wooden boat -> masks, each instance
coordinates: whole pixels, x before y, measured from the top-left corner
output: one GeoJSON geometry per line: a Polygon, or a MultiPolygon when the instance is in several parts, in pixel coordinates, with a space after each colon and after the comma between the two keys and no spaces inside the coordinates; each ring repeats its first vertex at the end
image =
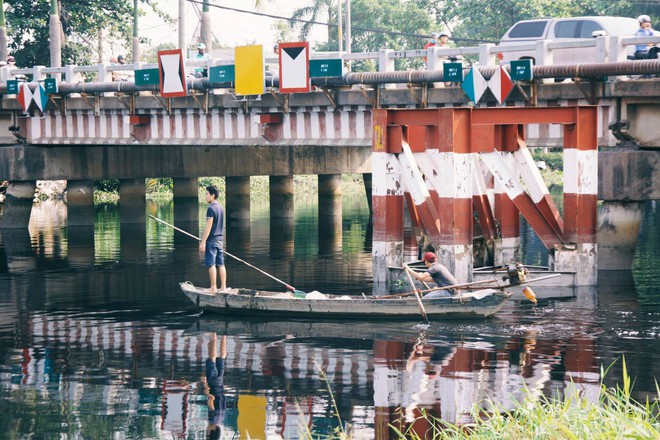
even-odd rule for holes
{"type": "MultiPolygon", "coordinates": [[[[420,309],[417,301],[413,296],[398,298],[386,298],[355,296],[346,296],[336,297],[320,294],[317,299],[308,294],[306,298],[295,298],[291,292],[282,293],[239,288],[213,294],[206,289],[197,287],[189,282],[184,282],[179,284],[183,293],[201,310],[231,315],[267,316],[272,318],[287,317],[305,318],[316,317],[350,319],[420,319],[420,309]]],[[[511,297],[512,293],[502,289],[483,289],[444,298],[423,299],[423,303],[428,318],[481,318],[490,316],[498,312],[511,297]]]]}

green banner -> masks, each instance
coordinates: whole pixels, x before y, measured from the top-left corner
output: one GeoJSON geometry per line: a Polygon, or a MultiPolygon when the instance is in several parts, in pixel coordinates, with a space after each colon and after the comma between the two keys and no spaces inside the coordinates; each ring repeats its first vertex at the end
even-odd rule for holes
{"type": "Polygon", "coordinates": [[[8,80],[7,83],[7,94],[18,94],[18,81],[16,80],[8,80]]]}
{"type": "Polygon", "coordinates": [[[533,79],[533,64],[531,59],[523,59],[521,60],[511,61],[510,66],[510,75],[512,80],[523,80],[529,81],[533,79]]]}
{"type": "Polygon", "coordinates": [[[461,83],[463,80],[463,67],[462,63],[443,63],[443,78],[445,82],[452,82],[461,83]]]}

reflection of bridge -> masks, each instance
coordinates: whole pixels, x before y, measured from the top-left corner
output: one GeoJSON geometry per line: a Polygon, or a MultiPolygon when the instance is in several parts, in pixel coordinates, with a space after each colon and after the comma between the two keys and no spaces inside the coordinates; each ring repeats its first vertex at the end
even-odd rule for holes
{"type": "Polygon", "coordinates": [[[325,372],[338,402],[346,400],[361,410],[342,416],[353,425],[374,425],[375,438],[389,438],[389,425],[411,424],[416,431],[424,428],[422,421],[411,423],[422,409],[449,422],[466,422],[473,403],[488,398],[508,409],[514,408],[516,400],[522,398],[523,384],[533,396],[540,396],[551,386],[554,393],[579,393],[595,401],[599,391],[599,378],[593,339],[588,337],[558,341],[537,341],[533,336],[509,339],[503,349],[486,342],[466,341],[445,346],[426,344],[418,357],[411,355],[416,337],[408,326],[359,323],[349,327],[341,323],[224,321],[213,318],[202,319],[196,332],[153,326],[145,327],[139,322],[66,314],[56,316],[34,312],[29,320],[16,327],[15,340],[25,342],[11,362],[12,372],[7,374],[6,381],[12,390],[40,388],[47,384],[49,393],[56,387],[75,390],[68,395],[66,404],[81,411],[89,401],[98,401],[105,415],[120,415],[129,410],[160,421],[161,430],[204,430],[205,412],[188,403],[200,400],[198,385],[208,353],[209,332],[227,335],[227,368],[224,381],[228,396],[239,399],[271,389],[267,429],[284,429],[285,419],[295,413],[304,418],[333,413],[332,402],[318,393],[327,386],[319,376],[320,368],[325,372]],[[80,371],[79,375],[63,375],[62,362],[65,355],[67,371],[80,371]],[[299,404],[307,399],[314,400],[314,405],[299,404]],[[141,384],[136,393],[133,389],[137,380],[141,384]],[[110,378],[98,383],[100,377],[110,378]]]}
{"type": "MultiPolygon", "coordinates": [[[[290,219],[292,211],[293,174],[319,174],[320,218],[340,219],[340,173],[364,173],[368,188],[371,177],[372,114],[374,109],[419,108],[439,109],[464,106],[468,100],[458,87],[436,88],[425,86],[405,88],[326,88],[306,94],[282,95],[275,92],[261,96],[259,101],[236,101],[232,94],[197,91],[187,98],[163,100],[146,92],[119,93],[115,96],[61,95],[54,98],[59,107],[23,118],[17,101],[4,97],[5,118],[12,119],[13,133],[26,143],[0,148],[0,176],[11,181],[1,227],[25,227],[29,219],[33,187],[37,179],[68,179],[69,224],[91,225],[93,179],[120,178],[121,220],[125,223],[145,222],[144,177],[170,177],[174,178],[175,221],[197,221],[197,177],[226,175],[229,222],[240,222],[249,217],[249,175],[269,175],[271,186],[271,213],[274,218],[290,219]]],[[[653,122],[656,114],[656,81],[645,81],[622,81],[582,84],[536,84],[525,92],[537,107],[565,107],[598,102],[594,129],[600,146],[613,146],[617,138],[634,140],[651,150],[600,151],[598,196],[606,202],[601,221],[605,226],[600,242],[601,268],[629,268],[639,224],[635,223],[643,200],[659,198],[657,144],[660,137],[653,122]],[[628,259],[619,257],[625,249],[628,259]]],[[[524,139],[528,146],[563,146],[561,126],[550,123],[529,123],[524,126],[524,139]]],[[[518,107],[529,106],[520,90],[516,90],[508,102],[518,107]]]]}

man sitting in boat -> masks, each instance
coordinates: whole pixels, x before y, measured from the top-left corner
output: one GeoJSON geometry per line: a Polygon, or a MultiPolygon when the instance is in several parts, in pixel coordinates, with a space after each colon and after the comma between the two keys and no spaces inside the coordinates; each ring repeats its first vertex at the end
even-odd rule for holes
{"type": "MultiPolygon", "coordinates": [[[[426,252],[423,257],[423,261],[427,269],[424,273],[419,273],[410,268],[407,264],[403,263],[403,268],[417,280],[423,282],[435,282],[437,287],[441,287],[457,285],[457,281],[447,268],[447,267],[437,262],[437,256],[432,252],[426,252]]],[[[436,290],[424,296],[424,298],[434,298],[447,297],[451,296],[455,293],[454,289],[442,289],[440,290],[436,290]]]]}

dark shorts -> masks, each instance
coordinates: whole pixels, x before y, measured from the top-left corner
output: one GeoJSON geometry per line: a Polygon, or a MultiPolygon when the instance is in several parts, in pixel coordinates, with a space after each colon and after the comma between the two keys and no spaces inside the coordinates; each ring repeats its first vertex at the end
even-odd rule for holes
{"type": "Polygon", "coordinates": [[[222,248],[222,242],[218,241],[208,242],[207,240],[205,251],[205,267],[224,266],[224,256],[222,248]]]}

